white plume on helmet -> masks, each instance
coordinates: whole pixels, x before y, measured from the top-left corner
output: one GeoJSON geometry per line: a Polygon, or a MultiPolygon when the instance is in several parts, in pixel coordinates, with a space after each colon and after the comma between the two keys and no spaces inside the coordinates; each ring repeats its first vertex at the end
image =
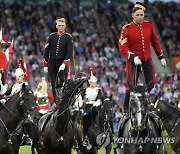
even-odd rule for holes
{"type": "Polygon", "coordinates": [[[21,77],[20,76],[24,75],[24,71],[20,68],[17,68],[15,72],[15,76],[17,77],[21,77]]]}
{"type": "Polygon", "coordinates": [[[39,83],[37,88],[39,89],[37,90],[43,94],[47,93],[47,88],[48,86],[46,81],[44,77],[42,77],[42,81],[39,83]]]}
{"type": "Polygon", "coordinates": [[[91,75],[89,80],[87,81],[95,83],[97,82],[97,78],[93,75],[91,75]]]}

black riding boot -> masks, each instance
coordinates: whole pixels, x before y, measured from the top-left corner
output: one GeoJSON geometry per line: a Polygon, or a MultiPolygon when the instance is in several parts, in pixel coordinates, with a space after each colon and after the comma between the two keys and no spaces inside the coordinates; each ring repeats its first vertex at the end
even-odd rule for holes
{"type": "Polygon", "coordinates": [[[60,99],[57,93],[57,91],[55,87],[54,89],[52,89],[53,94],[56,105],[59,105],[60,103],[60,99]]]}
{"type": "Polygon", "coordinates": [[[129,105],[130,93],[126,93],[125,99],[124,102],[124,111],[119,123],[120,129],[122,129],[126,120],[129,118],[129,105]]]}
{"type": "Polygon", "coordinates": [[[125,99],[124,102],[124,113],[129,113],[129,105],[130,93],[126,93],[125,99]]]}
{"type": "Polygon", "coordinates": [[[89,126],[93,123],[92,122],[91,111],[85,111],[83,119],[83,124],[84,136],[86,136],[88,131],[89,126]]]}

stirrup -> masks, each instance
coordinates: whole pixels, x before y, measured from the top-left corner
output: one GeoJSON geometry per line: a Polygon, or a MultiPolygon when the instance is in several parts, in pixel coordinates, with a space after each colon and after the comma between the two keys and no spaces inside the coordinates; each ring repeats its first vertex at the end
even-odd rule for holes
{"type": "Polygon", "coordinates": [[[87,136],[86,136],[83,141],[83,146],[85,146],[89,145],[89,140],[87,136]]]}
{"type": "Polygon", "coordinates": [[[28,145],[32,145],[33,144],[33,140],[31,138],[27,138],[26,143],[28,145]]]}

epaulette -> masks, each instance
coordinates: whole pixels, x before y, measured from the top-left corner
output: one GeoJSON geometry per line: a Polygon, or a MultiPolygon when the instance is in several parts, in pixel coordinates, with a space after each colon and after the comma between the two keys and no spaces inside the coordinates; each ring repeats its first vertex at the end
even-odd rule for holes
{"type": "Polygon", "coordinates": [[[125,25],[122,27],[122,29],[126,28],[130,26],[130,23],[125,25]]]}
{"type": "Polygon", "coordinates": [[[50,35],[55,34],[58,32],[53,32],[51,33],[50,34],[50,35]]]}
{"type": "Polygon", "coordinates": [[[151,23],[151,21],[144,20],[144,22],[149,23],[151,23]]]}
{"type": "Polygon", "coordinates": [[[66,34],[70,36],[71,37],[73,36],[71,34],[66,32],[66,34]]]}

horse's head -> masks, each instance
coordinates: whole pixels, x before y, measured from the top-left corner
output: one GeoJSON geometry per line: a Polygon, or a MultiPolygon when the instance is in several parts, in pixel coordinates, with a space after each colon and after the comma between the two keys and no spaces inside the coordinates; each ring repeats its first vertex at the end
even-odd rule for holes
{"type": "Polygon", "coordinates": [[[17,93],[13,95],[9,98],[10,103],[14,103],[14,107],[15,105],[17,108],[16,113],[18,116],[19,117],[30,120],[32,122],[36,122],[34,123],[38,122],[38,121],[40,117],[40,115],[37,109],[36,99],[32,91],[29,87],[30,86],[25,85],[25,82],[22,86],[21,90],[17,93]]]}
{"type": "Polygon", "coordinates": [[[88,80],[85,78],[76,78],[74,79],[69,79],[64,82],[62,90],[62,95],[61,99],[68,98],[68,99],[75,95],[79,92],[80,92],[80,89],[83,88],[84,83],[88,80]]]}
{"type": "Polygon", "coordinates": [[[103,97],[101,100],[102,102],[101,108],[106,114],[109,118],[113,118],[113,104],[111,99],[107,97],[103,97]]]}
{"type": "Polygon", "coordinates": [[[146,126],[147,114],[148,96],[148,92],[147,94],[146,89],[149,87],[145,87],[143,86],[138,85],[136,86],[130,86],[131,91],[130,96],[130,116],[132,124],[132,125],[135,129],[135,130],[139,131],[143,130],[146,126]]]}
{"type": "Polygon", "coordinates": [[[178,112],[178,109],[177,108],[173,106],[165,100],[160,100],[157,96],[155,100],[155,101],[150,104],[154,107],[150,109],[152,109],[153,110],[157,112],[155,112],[158,117],[163,121],[167,119],[171,116],[174,115],[175,117],[178,112]]]}

